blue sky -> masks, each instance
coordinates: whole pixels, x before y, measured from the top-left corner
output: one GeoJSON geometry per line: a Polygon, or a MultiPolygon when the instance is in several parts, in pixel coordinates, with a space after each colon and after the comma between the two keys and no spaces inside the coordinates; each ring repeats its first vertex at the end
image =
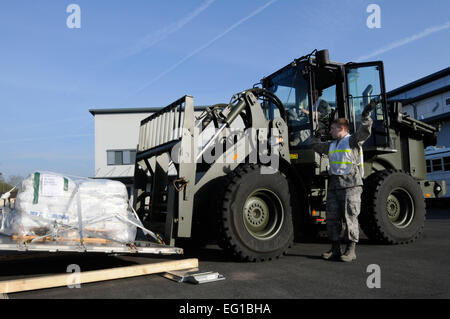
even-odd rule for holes
{"type": "Polygon", "coordinates": [[[87,109],[165,106],[185,94],[193,95],[197,105],[227,102],[234,93],[248,88],[265,76],[314,49],[329,48],[331,60],[345,62],[369,59],[385,61],[386,89],[390,90],[447,67],[450,63],[450,1],[324,0],[309,1],[293,0],[180,0],[174,1],[64,0],[5,0],[0,3],[0,36],[2,45],[0,52],[0,171],[5,175],[27,175],[37,169],[81,176],[94,176],[94,119],[87,109]],[[381,7],[381,29],[369,29],[365,23],[369,15],[365,10],[371,2],[381,7]],[[68,29],[66,7],[73,3],[81,7],[81,29],[68,29]]]}

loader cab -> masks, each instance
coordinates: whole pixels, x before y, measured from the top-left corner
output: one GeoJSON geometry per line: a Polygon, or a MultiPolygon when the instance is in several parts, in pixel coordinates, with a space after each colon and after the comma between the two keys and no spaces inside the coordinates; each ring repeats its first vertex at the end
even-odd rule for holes
{"type": "MultiPolygon", "coordinates": [[[[289,129],[290,137],[290,148],[295,149],[310,148],[312,140],[312,132],[317,129],[322,133],[324,139],[329,138],[329,128],[333,119],[343,112],[338,111],[344,106],[343,91],[343,82],[341,73],[341,69],[339,65],[330,65],[319,67],[312,61],[308,60],[306,61],[296,60],[296,61],[262,80],[263,87],[276,95],[282,102],[286,112],[286,118],[289,129]]],[[[269,102],[264,105],[266,117],[270,120],[280,115],[278,108],[269,102]]]]}
{"type": "MultiPolygon", "coordinates": [[[[310,128],[311,120],[309,115],[311,94],[309,88],[309,82],[308,77],[305,77],[303,63],[296,65],[289,65],[263,80],[263,87],[276,95],[280,100],[285,108],[287,124],[289,128],[290,136],[291,147],[294,140],[296,144],[306,144],[310,136],[310,128]]],[[[265,114],[267,119],[271,120],[280,116],[280,111],[276,106],[271,103],[263,103],[265,114]]]]}
{"type": "MultiPolygon", "coordinates": [[[[372,135],[364,146],[376,149],[389,147],[389,128],[386,106],[386,97],[382,62],[358,63],[343,64],[329,61],[323,62],[309,56],[297,60],[262,80],[263,87],[278,96],[286,111],[286,118],[289,129],[289,137],[290,149],[296,149],[311,148],[313,131],[319,130],[322,140],[332,139],[329,133],[331,124],[337,118],[347,118],[350,123],[350,133],[354,133],[359,126],[363,109],[372,99],[376,99],[378,103],[376,111],[372,112],[373,126],[372,135]]],[[[266,116],[269,120],[280,115],[278,108],[270,103],[265,103],[264,108],[266,116]]]]}

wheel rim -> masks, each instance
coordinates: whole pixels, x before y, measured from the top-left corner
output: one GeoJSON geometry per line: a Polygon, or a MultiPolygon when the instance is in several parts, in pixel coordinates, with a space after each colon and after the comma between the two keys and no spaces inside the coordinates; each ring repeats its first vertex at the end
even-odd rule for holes
{"type": "Polygon", "coordinates": [[[243,218],[244,224],[248,232],[254,237],[260,240],[266,240],[275,236],[280,230],[283,223],[284,216],[284,212],[281,200],[275,193],[267,189],[257,189],[248,196],[243,208],[243,218]]]}
{"type": "Polygon", "coordinates": [[[412,197],[406,189],[400,188],[396,188],[392,190],[387,199],[386,206],[387,217],[394,226],[398,228],[404,228],[408,226],[413,219],[415,214],[414,207],[414,202],[412,197]]]}

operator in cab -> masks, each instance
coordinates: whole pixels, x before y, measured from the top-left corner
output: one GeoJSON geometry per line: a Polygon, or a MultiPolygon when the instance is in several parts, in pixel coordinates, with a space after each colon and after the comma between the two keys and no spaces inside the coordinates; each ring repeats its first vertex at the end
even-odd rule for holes
{"type": "MultiPolygon", "coordinates": [[[[329,126],[330,116],[332,109],[328,103],[322,97],[322,91],[317,89],[313,91],[314,95],[314,99],[313,110],[315,116],[318,120],[319,131],[324,137],[326,134],[329,126]]],[[[290,146],[296,146],[300,144],[308,144],[310,140],[311,132],[308,126],[301,130],[294,130],[291,134],[290,141],[291,139],[290,146]]],[[[292,122],[292,120],[296,121],[299,123],[305,124],[309,122],[309,118],[308,117],[310,113],[307,109],[302,106],[294,111],[288,111],[289,120],[292,122]]]]}

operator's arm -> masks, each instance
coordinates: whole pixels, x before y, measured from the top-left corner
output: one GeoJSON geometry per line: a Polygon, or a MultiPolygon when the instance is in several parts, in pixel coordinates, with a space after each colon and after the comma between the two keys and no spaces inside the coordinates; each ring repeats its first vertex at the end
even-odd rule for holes
{"type": "Polygon", "coordinates": [[[373,121],[370,116],[371,111],[375,109],[376,105],[375,101],[371,101],[370,104],[367,105],[362,113],[362,118],[361,123],[355,134],[353,134],[350,138],[350,145],[352,148],[362,144],[369,138],[371,134],[371,130],[373,121]]]}
{"type": "Polygon", "coordinates": [[[352,148],[358,146],[356,145],[361,145],[370,137],[371,133],[371,129],[373,121],[369,116],[366,117],[363,117],[360,125],[355,134],[353,134],[350,138],[350,145],[352,148]]]}
{"type": "Polygon", "coordinates": [[[328,154],[330,142],[321,142],[320,138],[314,136],[312,139],[312,147],[314,151],[320,154],[328,154]]]}

